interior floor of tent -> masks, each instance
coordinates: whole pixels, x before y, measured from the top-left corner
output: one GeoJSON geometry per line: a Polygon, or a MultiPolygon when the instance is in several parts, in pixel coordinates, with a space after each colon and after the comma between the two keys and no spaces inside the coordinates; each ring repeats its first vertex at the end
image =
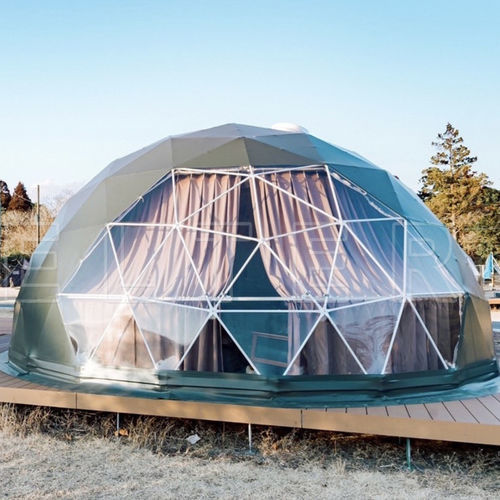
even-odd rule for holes
{"type": "MultiPolygon", "coordinates": [[[[461,442],[500,446],[500,393],[467,399],[419,404],[317,409],[301,408],[276,408],[140,398],[67,391],[37,384],[0,372],[0,402],[74,409],[137,414],[274,426],[312,429],[436,440],[461,442]]],[[[1,314],[0,319],[0,352],[7,350],[12,326],[12,316],[1,314]]],[[[495,329],[496,335],[500,338],[500,332],[495,329]]],[[[500,363],[500,352],[496,353],[500,363]]]]}

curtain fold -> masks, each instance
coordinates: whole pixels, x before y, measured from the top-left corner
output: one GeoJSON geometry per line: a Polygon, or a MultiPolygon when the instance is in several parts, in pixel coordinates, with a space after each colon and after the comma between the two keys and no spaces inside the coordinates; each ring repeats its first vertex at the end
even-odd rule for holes
{"type": "MultiPolygon", "coordinates": [[[[423,327],[411,307],[406,305],[402,315],[395,341],[395,345],[391,356],[392,372],[400,372],[434,370],[444,368],[423,327]]],[[[458,342],[460,327],[460,299],[451,297],[423,297],[411,299],[415,307],[443,358],[450,363],[454,362],[455,349],[458,342]]]]}
{"type": "MultiPolygon", "coordinates": [[[[129,289],[132,310],[121,307],[107,331],[104,343],[110,352],[116,351],[112,358],[114,366],[131,360],[129,353],[127,360],[112,346],[126,338],[136,351],[141,350],[141,366],[144,366],[144,339],[140,336],[124,335],[122,325],[131,325],[130,319],[134,318],[143,334],[155,360],[162,368],[174,369],[204,322],[208,321],[208,305],[205,296],[218,296],[231,277],[235,253],[237,228],[240,186],[223,195],[237,184],[238,178],[234,176],[204,173],[175,176],[175,197],[171,179],[153,190],[135,205],[120,221],[132,226],[121,225],[113,228],[113,238],[120,267],[129,289]],[[134,226],[133,224],[174,224],[179,221],[189,227],[134,226]],[[151,305],[148,299],[162,301],[157,305],[151,305]],[[207,311],[189,309],[180,305],[196,307],[207,311]],[[165,314],[161,314],[163,301],[169,304],[163,307],[165,314]],[[204,232],[203,229],[225,233],[204,232]]],[[[212,335],[211,342],[204,341],[203,348],[198,348],[199,358],[206,358],[221,351],[219,335],[212,335]]]]}
{"type": "Polygon", "coordinates": [[[216,319],[210,319],[203,329],[203,330],[185,358],[180,369],[185,371],[189,370],[194,371],[216,372],[239,373],[245,373],[248,362],[238,348],[231,339],[222,325],[216,319]]]}
{"type": "MultiPolygon", "coordinates": [[[[92,293],[108,301],[109,309],[102,328],[94,328],[91,335],[84,333],[85,354],[92,353],[94,361],[104,366],[171,369],[203,371],[244,371],[248,362],[220,323],[210,317],[207,297],[216,298],[232,279],[240,214],[248,214],[247,229],[255,224],[262,264],[254,274],[259,281],[264,271],[269,280],[259,308],[284,308],[273,319],[281,318],[279,327],[260,315],[259,338],[273,339],[244,348],[249,358],[256,357],[274,373],[296,358],[287,374],[316,375],[358,373],[362,370],[328,318],[319,318],[318,305],[326,305],[331,319],[368,373],[380,373],[398,314],[400,299],[392,301],[387,297],[402,295],[404,226],[395,219],[371,221],[362,219],[387,217],[375,202],[320,170],[294,170],[271,173],[256,173],[253,181],[240,186],[241,177],[211,172],[175,175],[156,186],[119,218],[83,264],[100,270],[90,278],[86,268],[76,293],[92,293]],[[240,205],[242,187],[250,191],[251,203],[240,205]],[[267,295],[275,295],[273,288],[286,304],[276,302],[264,304],[267,295]],[[362,220],[340,223],[337,204],[345,217],[362,220]],[[333,194],[331,181],[335,184],[337,200],[333,194]],[[278,329],[283,339],[272,336],[278,329]],[[106,294],[123,296],[106,299],[106,294]],[[121,295],[121,280],[126,288],[121,295]],[[309,331],[310,340],[303,345],[309,331]]],[[[442,364],[411,307],[404,307],[387,371],[397,372],[438,369],[442,364]]],[[[451,297],[410,298],[445,359],[452,363],[460,329],[460,299],[451,297]]],[[[234,326],[235,338],[242,344],[241,333],[234,326]]]]}
{"type": "MultiPolygon", "coordinates": [[[[328,284],[333,261],[333,248],[338,240],[339,230],[336,221],[333,196],[325,173],[317,171],[292,171],[261,176],[272,184],[264,183],[257,175],[252,197],[254,213],[258,212],[261,225],[257,224],[257,235],[262,238],[268,238],[282,234],[283,236],[269,240],[268,245],[279,258],[279,261],[266,246],[261,246],[260,250],[266,273],[273,286],[281,296],[289,299],[289,309],[288,362],[292,359],[304,339],[301,335],[300,319],[295,312],[315,310],[315,302],[303,296],[307,291],[321,303],[328,292],[328,284]],[[289,196],[272,186],[277,186],[318,208],[318,210],[289,196]],[[323,225],[327,227],[314,228],[323,225]]],[[[319,350],[309,356],[322,361],[330,336],[327,328],[318,328],[315,337],[315,343],[319,350]]]]}
{"type": "MultiPolygon", "coordinates": [[[[261,176],[269,182],[264,182],[257,176],[253,198],[254,212],[258,212],[261,224],[257,224],[258,235],[263,238],[273,238],[268,241],[269,248],[262,245],[260,249],[267,275],[280,296],[289,299],[289,313],[316,309],[314,302],[303,293],[310,294],[322,306],[327,296],[327,307],[332,308],[351,303],[398,294],[401,290],[391,281],[390,260],[401,266],[401,257],[388,257],[383,253],[377,228],[372,225],[351,228],[343,227],[341,232],[330,182],[325,171],[286,171],[261,176]],[[376,262],[383,256],[382,264],[389,267],[389,277],[383,274],[376,262]],[[310,204],[302,203],[286,193],[293,194],[310,204]],[[333,260],[337,252],[334,269],[332,273],[333,260]]],[[[339,342],[339,338],[334,328],[321,320],[300,357],[304,364],[294,363],[288,373],[329,374],[342,373],[347,366],[345,360],[341,362],[345,354],[353,361],[352,357],[339,342]]],[[[346,189],[341,192],[338,201],[341,207],[349,207],[349,216],[353,218],[370,216],[385,217],[359,195],[354,204],[346,198],[353,191],[346,189]]],[[[304,339],[297,321],[297,314],[289,314],[288,362],[293,358],[304,339]]],[[[365,362],[369,367],[379,365],[369,357],[373,349],[366,331],[358,327],[359,334],[349,331],[349,341],[356,345],[364,354],[365,362]]],[[[392,227],[386,226],[381,236],[387,253],[398,256],[396,242],[391,237],[392,227]]],[[[371,356],[380,358],[378,351],[371,356]]],[[[352,363],[348,362],[350,372],[352,373],[352,363]]]]}
{"type": "MultiPolygon", "coordinates": [[[[328,281],[333,257],[332,246],[338,239],[338,228],[336,224],[334,203],[326,174],[321,172],[292,171],[261,176],[273,185],[256,178],[256,192],[252,193],[254,211],[259,211],[261,227],[257,223],[257,235],[262,238],[267,238],[284,235],[269,241],[269,246],[279,257],[301,284],[307,285],[307,289],[320,298],[327,293],[328,281]],[[273,187],[277,186],[315,206],[318,210],[273,187]],[[318,229],[311,229],[326,224],[331,225],[318,229]]],[[[305,288],[298,284],[266,247],[261,247],[261,253],[269,278],[277,292],[282,296],[302,296],[305,288]]]]}

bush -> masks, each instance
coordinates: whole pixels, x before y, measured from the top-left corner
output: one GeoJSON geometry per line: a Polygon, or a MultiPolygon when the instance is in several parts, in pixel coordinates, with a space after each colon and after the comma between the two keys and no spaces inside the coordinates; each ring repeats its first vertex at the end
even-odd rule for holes
{"type": "MultiPolygon", "coordinates": [[[[28,211],[9,210],[2,212],[1,216],[0,241],[0,255],[4,257],[15,258],[18,256],[29,258],[34,251],[37,245],[37,217],[36,210],[28,211]]],[[[40,220],[41,232],[41,238],[45,234],[52,223],[54,218],[51,212],[45,207],[41,206],[40,220]]]]}

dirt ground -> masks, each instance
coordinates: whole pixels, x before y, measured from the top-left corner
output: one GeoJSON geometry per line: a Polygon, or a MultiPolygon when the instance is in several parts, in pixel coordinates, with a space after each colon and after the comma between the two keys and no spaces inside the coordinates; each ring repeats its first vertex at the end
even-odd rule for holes
{"type": "Polygon", "coordinates": [[[447,498],[500,498],[500,448],[424,441],[412,441],[412,470],[408,470],[405,458],[405,441],[394,438],[262,427],[255,426],[253,432],[253,451],[249,452],[246,426],[153,417],[122,415],[120,431],[116,432],[116,416],[111,414],[8,405],[0,405],[0,497],[31,499],[66,498],[145,498],[300,499],[343,498],[350,499],[373,498],[424,499],[447,498]],[[195,433],[202,439],[191,445],[186,438],[195,433]]]}
{"type": "Polygon", "coordinates": [[[33,435],[23,437],[1,433],[0,465],[1,495],[8,498],[252,498],[353,498],[406,498],[419,499],[451,497],[456,498],[498,498],[498,491],[487,491],[472,484],[462,483],[452,476],[434,485],[431,480],[424,486],[418,472],[364,471],[347,471],[343,460],[324,466],[309,464],[297,468],[274,462],[261,464],[254,460],[236,461],[225,458],[203,459],[187,456],[166,456],[143,449],[132,448],[119,442],[96,438],[74,442],[65,442],[49,436],[33,435]]]}

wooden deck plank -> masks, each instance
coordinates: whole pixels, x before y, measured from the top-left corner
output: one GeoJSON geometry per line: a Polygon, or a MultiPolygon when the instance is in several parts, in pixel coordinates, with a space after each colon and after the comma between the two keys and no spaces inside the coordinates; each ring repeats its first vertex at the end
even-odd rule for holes
{"type": "Polygon", "coordinates": [[[446,406],[446,407],[456,422],[465,423],[479,423],[478,421],[464,405],[461,401],[446,401],[442,403],[446,406]]]}
{"type": "Polygon", "coordinates": [[[385,406],[376,406],[374,407],[367,407],[367,414],[369,415],[382,416],[386,417],[388,416],[387,409],[385,406]]]}
{"type": "Polygon", "coordinates": [[[13,387],[0,387],[0,401],[7,403],[26,404],[36,406],[49,406],[63,408],[69,408],[74,409],[76,406],[76,393],[57,391],[42,391],[34,389],[19,388],[13,387]]]}
{"type": "Polygon", "coordinates": [[[41,389],[42,387],[27,380],[20,378],[22,379],[17,379],[12,383],[8,386],[13,387],[28,387],[35,389],[41,389]]]}
{"type": "Polygon", "coordinates": [[[389,417],[404,418],[410,418],[407,410],[405,406],[403,405],[397,405],[393,406],[387,406],[387,410],[388,414],[389,417]]]}
{"type": "Polygon", "coordinates": [[[0,384],[5,381],[6,381],[11,378],[14,378],[2,372],[0,372],[0,384]]]}
{"type": "Polygon", "coordinates": [[[422,419],[427,420],[431,419],[431,417],[425,405],[421,404],[407,404],[409,405],[405,405],[409,415],[411,419],[422,419]]]}
{"type": "Polygon", "coordinates": [[[31,383],[27,381],[21,381],[20,383],[13,385],[10,386],[10,387],[18,389],[33,389],[40,390],[38,387],[31,383]]]}
{"type": "Polygon", "coordinates": [[[22,387],[28,385],[34,385],[28,381],[24,379],[16,379],[14,378],[13,380],[7,381],[6,386],[11,387],[22,387]]]}
{"type": "Polygon", "coordinates": [[[20,379],[10,377],[2,381],[2,386],[7,387],[14,387],[20,383],[21,382],[20,379]]]}
{"type": "Polygon", "coordinates": [[[432,420],[450,422],[455,420],[453,418],[445,406],[440,401],[435,403],[425,403],[424,405],[428,411],[432,419],[432,420]]]}
{"type": "Polygon", "coordinates": [[[325,411],[329,412],[342,413],[347,413],[347,408],[343,407],[340,407],[336,408],[325,408],[325,411]]]}
{"type": "Polygon", "coordinates": [[[468,399],[461,401],[464,406],[469,410],[477,421],[482,424],[497,424],[498,420],[481,402],[476,399],[468,399]]]}
{"type": "Polygon", "coordinates": [[[367,415],[367,412],[366,407],[354,407],[350,408],[347,408],[347,413],[350,414],[363,415],[367,415]]]}
{"type": "MultiPolygon", "coordinates": [[[[5,402],[87,410],[154,415],[179,418],[186,418],[289,427],[298,427],[334,431],[475,443],[500,446],[500,394],[468,400],[442,403],[411,404],[407,405],[348,408],[308,409],[290,409],[240,406],[236,405],[175,401],[76,393],[30,383],[22,378],[11,377],[0,372],[0,401],[5,402]]],[[[8,348],[10,335],[0,335],[0,352],[8,348]]],[[[10,333],[11,323],[5,329],[10,333]]]]}
{"type": "MultiPolygon", "coordinates": [[[[239,423],[252,423],[258,425],[274,425],[286,427],[301,427],[301,409],[269,408],[224,404],[152,399],[77,393],[77,408],[80,409],[163,416],[194,419],[224,421],[239,423]]],[[[327,413],[323,411],[311,410],[320,413],[327,413]]]]}
{"type": "Polygon", "coordinates": [[[500,434],[498,425],[485,425],[454,422],[448,413],[449,421],[423,420],[406,418],[388,417],[370,415],[366,416],[360,415],[318,412],[303,410],[303,427],[312,429],[334,431],[404,437],[483,444],[500,445],[500,434]]]}
{"type": "MultiPolygon", "coordinates": [[[[33,384],[34,389],[27,389],[23,387],[0,387],[0,401],[17,403],[91,410],[176,417],[291,427],[298,427],[347,432],[367,433],[383,435],[500,445],[500,422],[495,425],[466,422],[454,422],[446,407],[440,403],[421,405],[358,408],[314,409],[289,409],[254,407],[222,404],[185,402],[65,392],[39,386],[33,384]],[[425,415],[424,410],[428,412],[427,419],[421,418],[425,415]],[[389,410],[392,415],[402,415],[387,417],[389,410]],[[438,415],[445,420],[437,420],[438,415]]],[[[462,405],[464,412],[468,410],[462,405]]]]}
{"type": "Polygon", "coordinates": [[[485,396],[477,398],[497,419],[500,423],[500,402],[496,400],[493,396],[489,395],[491,396],[485,396]]]}

